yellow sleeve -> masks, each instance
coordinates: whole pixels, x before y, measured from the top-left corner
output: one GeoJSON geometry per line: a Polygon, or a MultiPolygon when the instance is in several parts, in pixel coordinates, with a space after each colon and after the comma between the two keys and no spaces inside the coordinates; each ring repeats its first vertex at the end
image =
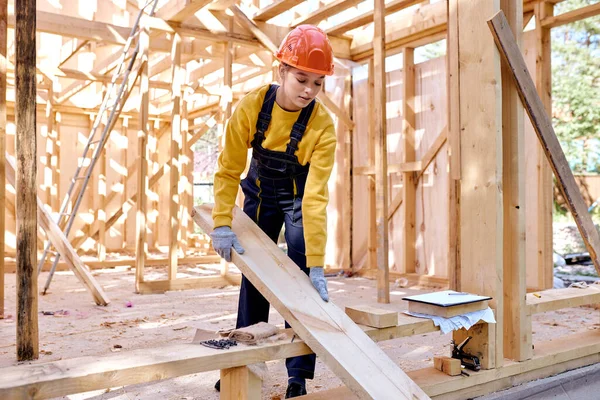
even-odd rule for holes
{"type": "Polygon", "coordinates": [[[329,200],[328,183],[334,163],[336,140],[335,130],[332,121],[324,130],[316,144],[310,159],[310,166],[302,202],[302,210],[306,251],[307,267],[324,266],[325,251],[327,236],[327,215],[326,208],[329,200]]]}
{"type": "Polygon", "coordinates": [[[214,179],[214,191],[215,203],[212,214],[215,229],[220,226],[231,226],[232,218],[232,211],[234,207],[240,181],[240,176],[244,170],[247,160],[247,150],[250,146],[250,120],[247,113],[246,107],[241,102],[233,113],[227,124],[223,149],[218,159],[218,170],[215,174],[214,179]]]}

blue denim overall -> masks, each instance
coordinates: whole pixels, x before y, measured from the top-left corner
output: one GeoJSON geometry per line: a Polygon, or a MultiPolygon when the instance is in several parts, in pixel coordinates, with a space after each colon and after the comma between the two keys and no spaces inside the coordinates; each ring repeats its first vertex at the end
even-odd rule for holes
{"type": "MultiPolygon", "coordinates": [[[[266,149],[262,146],[270,121],[278,86],[271,85],[265,96],[256,126],[256,132],[251,144],[253,149],[251,164],[246,178],[242,180],[241,187],[245,196],[244,211],[276,244],[283,225],[285,223],[285,238],[288,248],[288,255],[308,276],[309,270],[306,266],[305,245],[302,216],[302,201],[309,165],[301,166],[295,153],[304,133],[315,104],[314,100],[300,112],[299,117],[293,127],[285,153],[266,149]]],[[[243,275],[241,285],[238,310],[237,328],[249,326],[262,321],[268,322],[270,304],[251,283],[243,275]]],[[[287,376],[312,379],[314,375],[316,356],[313,354],[286,359],[287,376]]]]}

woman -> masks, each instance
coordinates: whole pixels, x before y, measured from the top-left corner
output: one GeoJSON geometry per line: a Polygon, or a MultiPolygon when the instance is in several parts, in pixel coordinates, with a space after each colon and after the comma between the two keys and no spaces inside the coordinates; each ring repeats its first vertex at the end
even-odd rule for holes
{"type": "MultiPolygon", "coordinates": [[[[219,157],[219,167],[214,179],[215,205],[213,210],[214,230],[211,234],[214,250],[225,259],[231,262],[231,248],[241,254],[243,249],[231,229],[232,214],[241,174],[246,166],[247,149],[252,147],[252,158],[247,177],[240,183],[245,196],[244,210],[275,243],[284,224],[289,257],[306,273],[324,301],[328,301],[327,285],[323,270],[326,238],[326,208],[328,201],[327,183],[333,166],[336,140],[333,122],[323,105],[314,100],[322,87],[326,75],[333,75],[333,53],[326,34],[318,28],[310,25],[301,25],[290,32],[283,41],[275,57],[281,62],[278,69],[281,85],[268,85],[251,92],[241,100],[227,125],[224,148],[219,157]]],[[[238,311],[237,328],[245,327],[263,321],[268,322],[269,303],[244,276],[241,285],[238,311]]],[[[285,398],[291,398],[306,394],[305,380],[313,378],[316,359],[315,354],[286,359],[289,380],[285,398]]]]}

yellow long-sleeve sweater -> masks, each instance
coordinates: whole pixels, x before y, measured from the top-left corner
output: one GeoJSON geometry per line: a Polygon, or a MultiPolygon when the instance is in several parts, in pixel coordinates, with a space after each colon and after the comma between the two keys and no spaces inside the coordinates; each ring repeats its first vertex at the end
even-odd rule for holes
{"type": "MultiPolygon", "coordinates": [[[[323,266],[327,233],[326,208],[329,198],[327,185],[334,162],[336,139],[333,122],[323,105],[317,102],[296,153],[300,164],[304,165],[310,163],[302,204],[302,208],[307,264],[308,267],[323,266]]],[[[232,212],[240,181],[240,176],[246,166],[247,152],[254,137],[259,112],[269,84],[249,93],[241,100],[227,124],[224,148],[218,159],[218,171],[215,175],[214,182],[215,204],[213,211],[214,227],[231,226],[232,212]]],[[[264,148],[276,151],[284,151],[290,139],[290,132],[300,113],[285,111],[275,103],[272,112],[272,118],[263,143],[264,148]]]]}

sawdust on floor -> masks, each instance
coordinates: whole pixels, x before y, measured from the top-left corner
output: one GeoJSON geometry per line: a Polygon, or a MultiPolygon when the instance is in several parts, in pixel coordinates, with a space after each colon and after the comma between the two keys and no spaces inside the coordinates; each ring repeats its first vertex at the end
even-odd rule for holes
{"type": "MultiPolygon", "coordinates": [[[[93,271],[112,302],[108,307],[95,306],[90,295],[70,272],[57,272],[47,295],[39,297],[39,325],[40,359],[34,363],[47,362],[84,356],[105,355],[114,352],[191,342],[197,328],[214,331],[235,326],[239,288],[233,286],[180,291],[151,295],[138,295],[134,293],[134,272],[129,267],[93,271]]],[[[161,381],[72,395],[62,399],[191,399],[216,400],[220,397],[213,387],[219,376],[219,370],[161,381]]],[[[405,372],[432,366],[434,355],[449,355],[451,335],[435,332],[427,334],[381,342],[380,346],[405,372]]],[[[589,308],[572,308],[536,315],[533,319],[533,335],[534,343],[570,333],[600,328],[600,311],[589,308]]],[[[362,278],[329,278],[330,297],[339,306],[366,304],[375,305],[376,295],[375,281],[362,278]]],[[[17,364],[15,353],[15,274],[6,274],[6,318],[0,321],[0,368],[17,364]]],[[[269,375],[263,382],[263,399],[282,399],[286,388],[287,378],[284,361],[279,360],[267,363],[269,375]]],[[[308,382],[307,389],[311,392],[337,387],[343,383],[322,363],[318,360],[315,379],[308,382]]],[[[423,293],[432,289],[392,288],[391,299],[393,308],[403,307],[401,298],[407,295],[423,293]]],[[[178,277],[193,276],[206,271],[210,266],[180,266],[178,277]]],[[[146,280],[164,277],[164,269],[147,269],[146,280]]],[[[284,321],[276,311],[272,308],[270,322],[282,326],[284,321]]],[[[38,286],[43,287],[48,273],[41,273],[38,286]]]]}

